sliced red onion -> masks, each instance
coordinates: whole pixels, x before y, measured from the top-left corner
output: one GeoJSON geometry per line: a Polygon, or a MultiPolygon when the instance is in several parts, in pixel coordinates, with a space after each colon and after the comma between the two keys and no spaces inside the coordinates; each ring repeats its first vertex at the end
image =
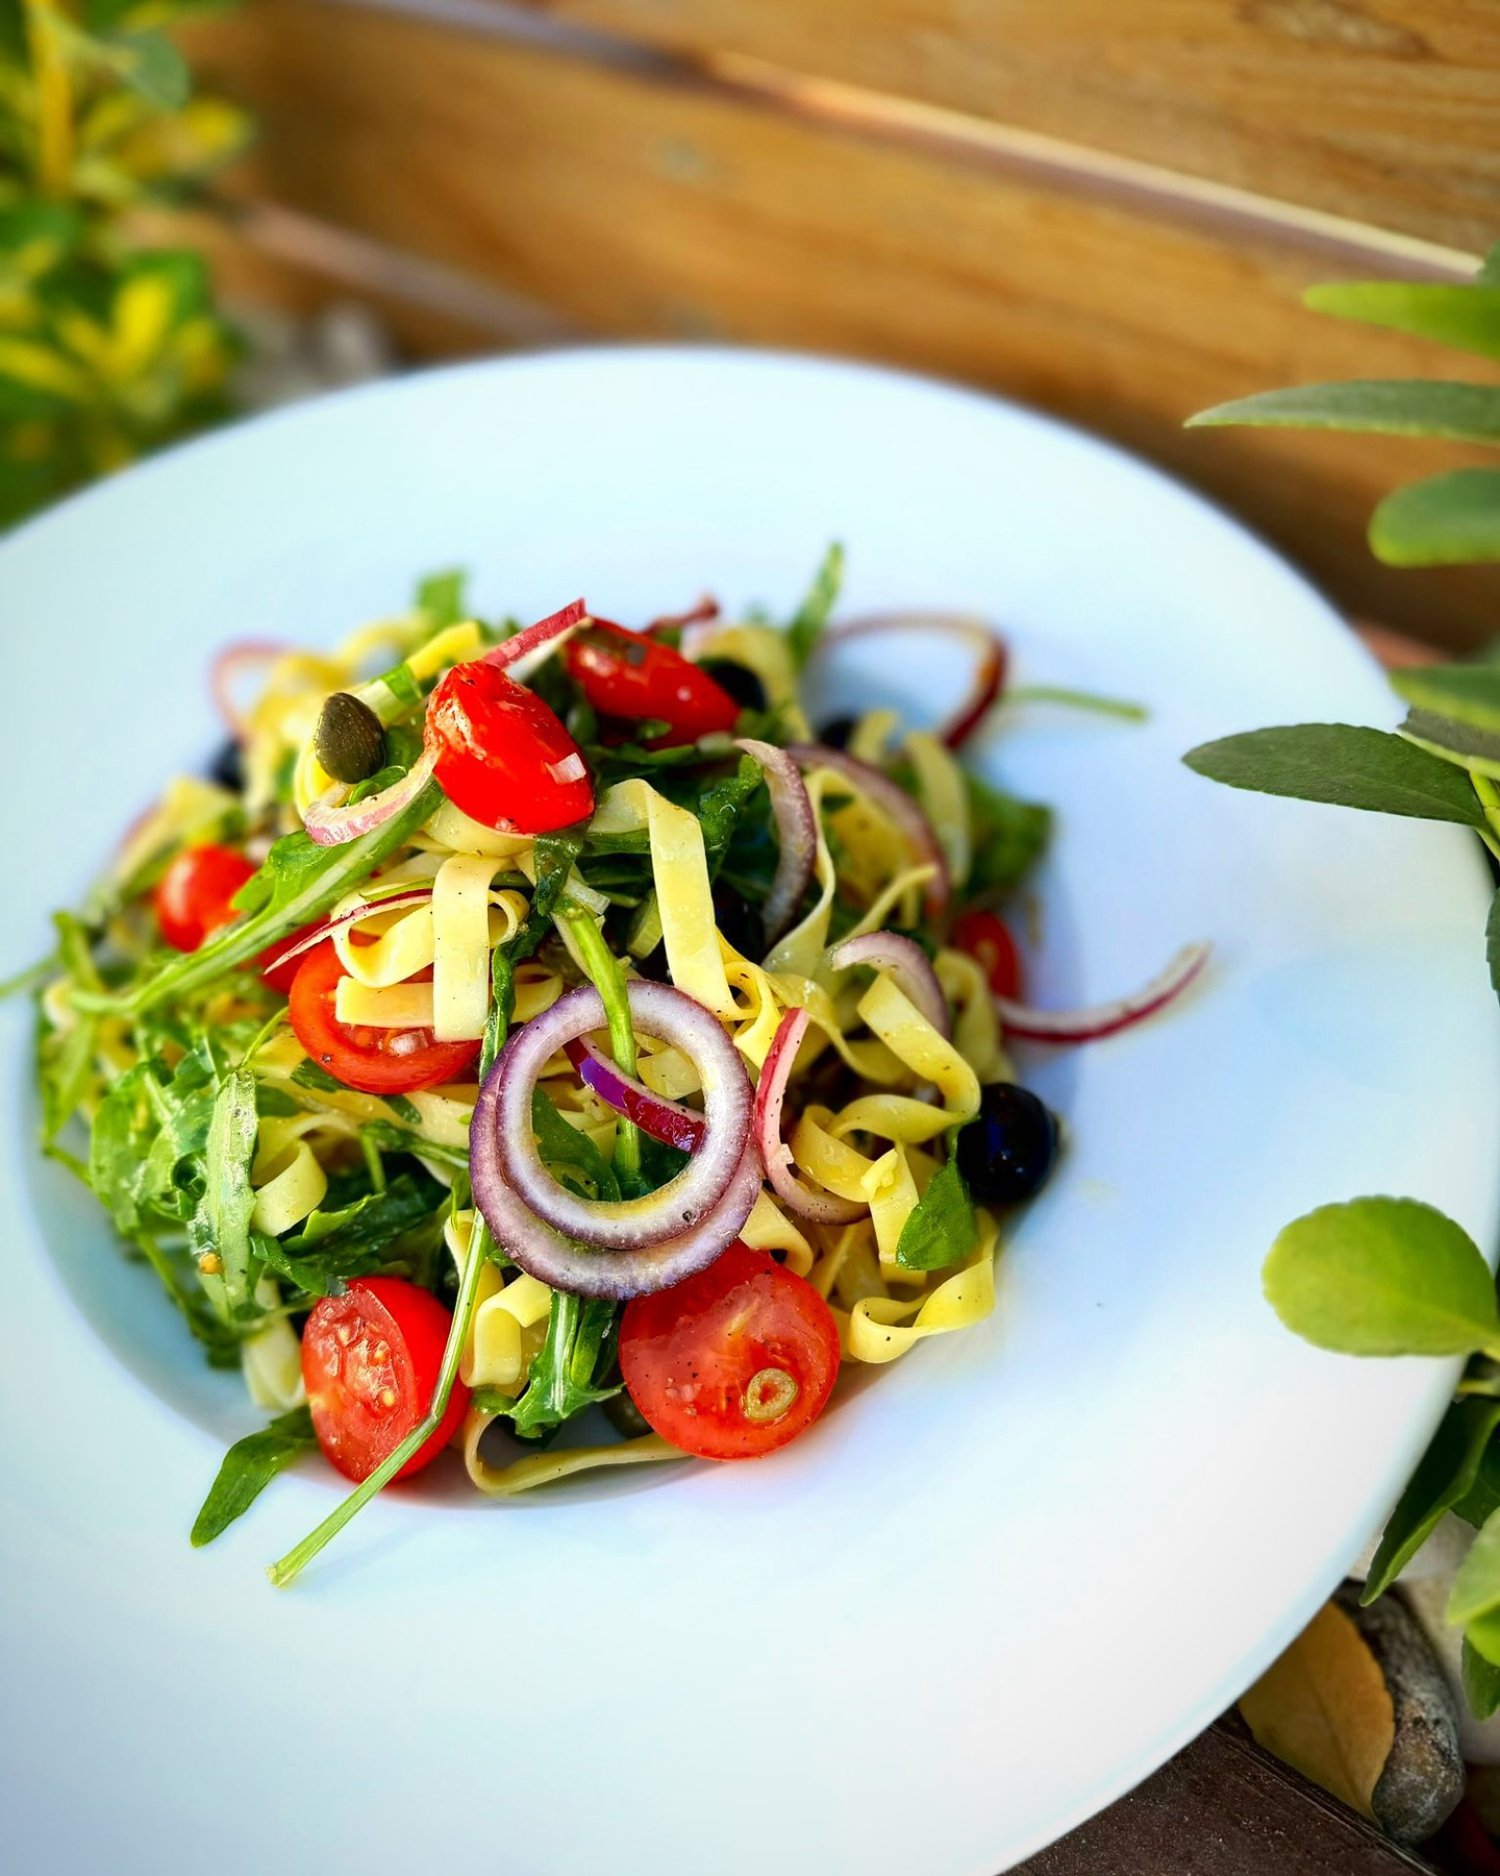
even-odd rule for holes
{"type": "Polygon", "coordinates": [[[897,612],[864,615],[831,628],[820,644],[825,647],[838,640],[900,630],[938,631],[962,642],[976,653],[975,672],[968,701],[937,733],[950,750],[959,750],[981,723],[1002,691],[1007,665],[1007,651],[1003,640],[985,623],[971,615],[925,611],[897,612]]]}
{"type": "Polygon", "coordinates": [[[364,921],[378,912],[409,909],[429,902],[432,888],[428,887],[392,895],[385,899],[367,903],[337,917],[320,922],[266,961],[260,968],[265,972],[270,972],[310,950],[339,931],[364,921]]]}
{"type": "Polygon", "coordinates": [[[576,1244],[537,1217],[507,1185],[498,1165],[495,1111],[498,1094],[497,1077],[492,1073],[480,1095],[471,1129],[470,1167],[475,1199],[497,1243],[523,1269],[550,1287],[583,1296],[623,1301],[677,1284],[711,1264],[738,1237],[761,1191],[761,1166],[753,1145],[748,1143],[717,1206],[691,1230],[639,1250],[604,1250],[576,1244]]]}
{"type": "Polygon", "coordinates": [[[1006,1037],[1055,1043],[1077,1043],[1104,1038],[1143,1021],[1169,1004],[1200,974],[1212,950],[1206,941],[1185,946],[1155,978],[1131,995],[1091,1007],[1066,1012],[1042,1011],[1000,996],[994,1000],[1006,1037]]]}
{"type": "Polygon", "coordinates": [[[293,648],[283,642],[264,640],[242,640],[229,644],[216,655],[211,668],[211,688],[215,703],[226,724],[238,739],[243,739],[247,725],[245,716],[235,700],[233,684],[242,671],[280,656],[293,648]]]}
{"type": "Polygon", "coordinates": [[[655,1140],[694,1154],[701,1148],[707,1131],[703,1114],[656,1093],[628,1075],[602,1054],[585,1036],[568,1043],[565,1052],[580,1077],[611,1109],[632,1121],[655,1140]]]}
{"type": "Polygon", "coordinates": [[[920,863],[933,865],[935,873],[925,892],[926,907],[933,916],[940,916],[947,908],[952,887],[944,853],[926,815],[916,801],[879,769],[841,749],[815,743],[789,745],[786,752],[804,772],[823,766],[847,777],[876,802],[902,830],[920,863]]]}
{"type": "Polygon", "coordinates": [[[798,1008],[785,1012],[765,1060],[755,1094],[754,1133],[767,1178],[778,1196],[794,1211],[811,1221],[827,1224],[844,1224],[865,1215],[868,1206],[808,1187],[794,1171],[792,1153],[782,1136],[782,1112],[790,1073],[810,1020],[807,1010],[798,1008]]]}
{"type": "Polygon", "coordinates": [[[586,764],[580,752],[575,750],[559,761],[547,763],[547,770],[552,779],[561,786],[584,778],[588,773],[586,764]]]}
{"type": "Polygon", "coordinates": [[[550,1059],[570,1041],[607,1025],[600,994],[589,985],[575,989],[511,1034],[492,1072],[496,1080],[494,1159],[503,1181],[535,1216],[577,1242],[612,1250],[637,1251],[693,1231],[715,1210],[733,1179],[749,1137],[753,1095],[743,1063],[724,1029],[707,1009],[675,988],[645,980],[631,980],[625,987],[634,1026],[675,1046],[693,1062],[703,1090],[704,1141],[685,1169],[656,1192],[645,1197],[615,1201],[589,1201],[561,1186],[540,1158],[532,1125],[532,1094],[550,1059]]]}
{"type": "Polygon", "coordinates": [[[346,792],[342,784],[335,786],[309,804],[303,818],[307,833],[316,844],[327,847],[351,841],[382,825],[408,806],[426,785],[432,775],[437,755],[435,748],[427,747],[406,775],[386,788],[352,805],[339,805],[339,800],[346,792]]]}
{"type": "Polygon", "coordinates": [[[759,739],[738,739],[735,746],[751,756],[762,768],[776,822],[779,852],[777,867],[763,911],[764,935],[769,946],[792,924],[814,871],[817,847],[817,823],[797,762],[787,751],[759,739]]]}
{"type": "Polygon", "coordinates": [[[644,629],[645,635],[655,637],[672,630],[687,632],[689,628],[719,620],[720,614],[719,601],[706,594],[695,606],[684,612],[673,615],[662,615],[652,620],[644,629]]]}
{"type": "Polygon", "coordinates": [[[521,683],[558,650],[588,617],[585,602],[580,598],[546,618],[526,628],[501,644],[484,653],[482,660],[507,670],[514,679],[521,683]]]}
{"type": "Polygon", "coordinates": [[[951,1019],[947,1002],[930,961],[916,942],[898,933],[878,931],[847,939],[829,949],[828,962],[838,971],[860,964],[889,971],[901,991],[944,1038],[951,1037],[951,1019]]]}

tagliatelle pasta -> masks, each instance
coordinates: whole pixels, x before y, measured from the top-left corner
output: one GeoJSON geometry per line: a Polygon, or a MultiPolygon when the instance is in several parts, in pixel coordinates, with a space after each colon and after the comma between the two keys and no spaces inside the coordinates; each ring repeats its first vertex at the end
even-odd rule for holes
{"type": "MultiPolygon", "coordinates": [[[[500,1499],[595,1468],[763,1454],[804,1433],[835,1396],[840,1363],[882,1364],[982,1318],[995,1304],[996,1207],[1023,1199],[1050,1171],[1057,1133],[1047,1109],[1013,1082],[985,961],[954,919],[988,916],[1043,845],[1046,812],[983,790],[940,736],[869,711],[842,746],[816,740],[799,691],[838,588],[835,551],[788,628],[691,616],[633,633],[573,602],[517,632],[468,617],[454,576],[428,581],[412,614],[379,621],[326,652],[245,647],[225,662],[244,786],[179,781],[142,821],[84,915],[62,922],[59,970],[41,992],[43,1097],[52,1138],[77,1111],[92,1131],[79,1165],[215,1361],[235,1363],[272,1427],[224,1462],[239,1484],[211,1499],[238,1509],[285,1457],[314,1442],[364,1496],[455,1448],[476,1491],[500,1499]]],[[[287,1582],[348,1517],[341,1511],[272,1569],[287,1582]]]]}

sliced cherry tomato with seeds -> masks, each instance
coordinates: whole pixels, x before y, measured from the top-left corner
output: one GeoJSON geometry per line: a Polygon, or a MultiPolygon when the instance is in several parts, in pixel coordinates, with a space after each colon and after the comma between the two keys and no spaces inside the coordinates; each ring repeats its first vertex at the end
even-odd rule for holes
{"type": "Polygon", "coordinates": [[[701,1457],[725,1460],[757,1457],[783,1446],[803,1432],[824,1409],[836,1379],[840,1360],[837,1328],[827,1303],[810,1284],[779,1264],[767,1251],[753,1250],[737,1239],[710,1267],[676,1285],[629,1301],[619,1330],[619,1363],[628,1393],[653,1430],[683,1450],[701,1457]]]}
{"type": "Polygon", "coordinates": [[[371,1094],[407,1093],[458,1079],[477,1060],[481,1041],[436,1041],[427,1028],[391,1029],[341,1023],[334,1013],[338,982],[346,975],[331,940],[313,948],[299,960],[289,997],[288,1016],[296,1036],[310,1059],[347,1087],[371,1094]]]}
{"type": "Polygon", "coordinates": [[[487,827],[509,829],[529,835],[551,832],[588,817],[594,810],[594,791],[583,756],[559,718],[540,697],[493,664],[478,660],[453,667],[434,691],[427,713],[427,733],[438,750],[434,775],[451,801],[463,812],[487,827]]]}
{"type": "Polygon", "coordinates": [[[185,849],[172,858],[154,892],[154,911],[163,940],[182,953],[199,950],[208,937],[240,916],[231,901],[257,870],[241,852],[223,845],[207,844],[185,849]]]}
{"type": "MultiPolygon", "coordinates": [[[[314,1307],[302,1332],[301,1365],[314,1430],[325,1456],[336,1469],[355,1482],[365,1479],[419,1423],[432,1404],[452,1317],[426,1289],[396,1277],[372,1277],[352,1280],[342,1295],[322,1298],[314,1307]]],[[[456,1379],[440,1426],[395,1475],[400,1480],[424,1468],[444,1449],[467,1410],[470,1390],[456,1379]]]]}
{"type": "Polygon", "coordinates": [[[1020,953],[1005,921],[992,911],[975,908],[964,913],[956,922],[953,935],[955,946],[976,959],[984,971],[991,990],[995,995],[1015,999],[1019,997],[1022,978],[1020,953]]]}
{"type": "Polygon", "coordinates": [[[734,729],[741,706],[712,676],[667,645],[607,621],[595,619],[564,646],[565,668],[600,716],[665,722],[668,731],[652,740],[652,747],[692,742],[709,733],[734,729]]]}

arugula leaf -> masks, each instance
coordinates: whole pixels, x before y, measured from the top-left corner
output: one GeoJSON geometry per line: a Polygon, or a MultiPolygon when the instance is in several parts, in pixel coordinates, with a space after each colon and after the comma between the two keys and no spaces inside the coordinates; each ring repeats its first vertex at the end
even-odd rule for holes
{"type": "Polygon", "coordinates": [[[465,598],[467,575],[461,568],[429,574],[419,582],[416,594],[417,609],[423,613],[434,631],[459,623],[467,617],[465,598]]]}
{"type": "Polygon", "coordinates": [[[1486,1660],[1465,1637],[1461,1653],[1461,1678],[1466,1701],[1470,1710],[1477,1719],[1484,1720],[1492,1716],[1500,1705],[1500,1667],[1486,1660]]]}
{"type": "Polygon", "coordinates": [[[392,1263],[391,1251],[408,1232],[439,1215],[448,1195],[427,1173],[403,1171],[388,1181],[383,1190],[369,1190],[344,1205],[314,1211],[295,1234],[279,1240],[261,1239],[260,1244],[267,1267],[286,1277],[300,1289],[319,1296],[339,1293],[345,1280],[392,1263]]]}
{"type": "Polygon", "coordinates": [[[242,1438],[227,1450],[217,1475],[192,1526],[191,1543],[196,1549],[211,1542],[248,1509],[265,1486],[296,1457],[318,1446],[307,1406],[301,1406],[273,1420],[265,1429],[242,1438]]]}
{"type": "Polygon", "coordinates": [[[318,1063],[309,1058],[304,1058],[291,1072],[289,1079],[296,1085],[318,1092],[348,1092],[343,1085],[318,1063]]]}
{"type": "Polygon", "coordinates": [[[1319,1347],[1356,1355],[1448,1355],[1500,1350],[1500,1327],[1494,1280],[1480,1252],[1462,1228],[1430,1206],[1414,1200],[1372,1197],[1322,1207],[1293,1222],[1279,1234],[1263,1268],[1264,1293],[1284,1325],[1319,1347]]]}
{"type": "Polygon", "coordinates": [[[1489,562],[1500,559],[1500,469],[1465,468],[1421,480],[1393,492],[1378,504],[1369,523],[1370,548],[1381,561],[1393,566],[1426,566],[1489,562]]]}
{"type": "Polygon", "coordinates": [[[1410,704],[1458,723],[1487,731],[1500,731],[1500,667],[1492,662],[1459,663],[1399,668],[1387,674],[1392,688],[1410,704]]]}
{"type": "Polygon", "coordinates": [[[978,1225],[971,1196],[956,1159],[957,1128],[948,1134],[948,1158],[936,1173],[903,1226],[896,1250],[896,1262],[905,1268],[924,1271],[943,1268],[959,1262],[973,1250],[978,1238],[978,1225]]]}
{"type": "Polygon", "coordinates": [[[238,1315],[250,1306],[252,1288],[250,1220],[256,1198],[250,1182],[250,1169],[256,1150],[259,1122],[254,1077],[243,1068],[226,1076],[215,1095],[205,1148],[203,1191],[188,1226],[190,1246],[199,1258],[217,1256],[219,1271],[204,1278],[212,1294],[221,1294],[229,1314],[238,1315]]]}
{"type": "Polygon", "coordinates": [[[613,1202],[620,1197],[619,1183],[614,1169],[588,1137],[564,1119],[545,1090],[538,1086],[533,1093],[532,1123],[540,1156],[551,1172],[586,1198],[613,1202]]]}
{"type": "Polygon", "coordinates": [[[377,1120],[364,1123],[359,1130],[362,1140],[367,1140],[378,1152],[420,1154],[423,1158],[466,1169],[468,1165],[467,1149],[437,1143],[414,1131],[387,1121],[377,1120]]]}
{"type": "Polygon", "coordinates": [[[1330,429],[1352,432],[1439,437],[1490,445],[1500,444],[1500,387],[1412,378],[1408,380],[1359,380],[1309,385],[1270,391],[1213,407],[1186,420],[1189,428],[1227,424],[1330,429]]]}
{"type": "Polygon", "coordinates": [[[583,1299],[559,1290],[553,1294],[546,1338],[532,1363],[525,1392],[506,1409],[518,1436],[535,1439],[590,1405],[619,1393],[621,1385],[599,1386],[596,1377],[606,1372],[613,1359],[613,1339],[619,1306],[603,1299],[583,1299]]]}
{"type": "Polygon", "coordinates": [[[1451,1405],[1389,1518],[1369,1570],[1360,1600],[1367,1605],[1383,1594],[1425,1542],[1445,1513],[1458,1505],[1473,1488],[1491,1438],[1500,1421],[1500,1401],[1468,1397],[1451,1405]]]}
{"type": "Polygon", "coordinates": [[[1008,889],[1016,885],[1039,859],[1050,838],[1053,817],[1048,807],[1024,802],[986,783],[965,770],[970,815],[973,855],[967,889],[971,894],[1008,889]]]}
{"type": "Polygon", "coordinates": [[[799,671],[805,667],[822,636],[839,596],[844,574],[844,552],[840,543],[834,543],[829,546],[808,591],[788,625],[786,632],[787,645],[794,668],[799,671]]]}
{"type": "Polygon", "coordinates": [[[403,810],[361,838],[326,848],[317,847],[302,830],[276,841],[262,867],[235,898],[238,909],[246,914],[194,952],[171,958],[128,992],[115,998],[79,999],[80,1005],[135,1015],[163,1001],[203,987],[232,967],[247,962],[274,941],[317,919],[402,844],[432,815],[442,795],[436,783],[429,783],[403,810]]]}
{"type": "Polygon", "coordinates": [[[1193,771],[1232,787],[1365,810],[1477,826],[1485,824],[1484,812],[1464,775],[1448,763],[1417,748],[1399,736],[1367,727],[1336,724],[1306,724],[1253,731],[1202,744],[1182,758],[1193,771]]]}
{"type": "Polygon", "coordinates": [[[1477,282],[1460,284],[1395,281],[1319,284],[1304,292],[1303,302],[1310,310],[1397,330],[1486,357],[1500,358],[1500,287],[1477,282]]]}

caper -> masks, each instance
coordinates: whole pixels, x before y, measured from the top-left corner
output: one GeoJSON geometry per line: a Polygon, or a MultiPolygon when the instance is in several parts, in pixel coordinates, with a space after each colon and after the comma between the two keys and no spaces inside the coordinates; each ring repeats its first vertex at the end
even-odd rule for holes
{"type": "Polygon", "coordinates": [[[314,736],[316,754],[326,772],[337,781],[349,784],[361,782],[376,774],[385,764],[384,732],[377,716],[364,702],[347,692],[336,692],[325,699],[314,736]]]}

